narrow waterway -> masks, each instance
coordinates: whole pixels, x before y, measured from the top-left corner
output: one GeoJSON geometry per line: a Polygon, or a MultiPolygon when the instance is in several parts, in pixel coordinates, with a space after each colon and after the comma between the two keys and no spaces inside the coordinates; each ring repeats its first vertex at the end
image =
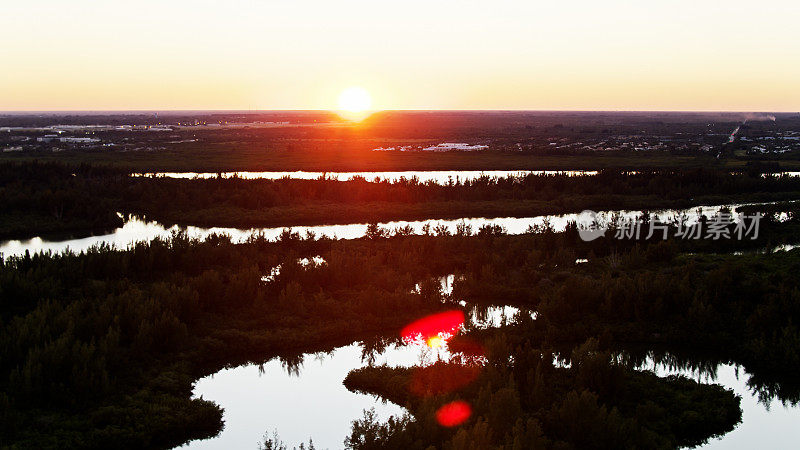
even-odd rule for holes
{"type": "MultiPolygon", "coordinates": [[[[264,434],[275,430],[285,442],[295,445],[313,438],[317,448],[340,448],[353,420],[360,418],[364,409],[375,408],[379,418],[402,414],[404,409],[396,405],[380,402],[370,396],[347,391],[341,383],[349,371],[367,364],[386,364],[396,366],[408,366],[442,357],[425,348],[400,344],[391,345],[370,359],[357,343],[323,354],[305,354],[299,364],[274,359],[260,366],[249,365],[226,369],[196,381],[193,396],[215,401],[224,408],[225,430],[215,438],[188,443],[189,448],[255,448],[264,434]]],[[[652,369],[659,375],[678,374],[720,384],[742,396],[743,422],[732,432],[708,444],[705,448],[787,448],[800,440],[800,408],[773,402],[769,405],[759,402],[757,394],[747,386],[748,376],[735,366],[719,365],[714,376],[653,364],[652,369]]],[[[51,241],[40,238],[0,242],[0,252],[5,257],[43,251],[59,252],[68,250],[79,252],[103,243],[122,249],[138,241],[146,241],[184,230],[190,237],[202,239],[213,233],[230,235],[234,241],[243,241],[256,232],[274,240],[285,228],[241,229],[231,228],[165,227],[155,222],[129,217],[124,225],[111,233],[83,238],[51,241]]],[[[520,218],[468,218],[441,221],[398,221],[379,224],[387,228],[409,226],[419,234],[426,223],[445,226],[452,231],[461,223],[477,228],[485,224],[501,225],[511,234],[525,233],[530,226],[540,226],[548,222],[555,231],[563,230],[567,223],[578,219],[578,213],[520,218]]],[[[485,309],[479,308],[467,309],[470,325],[477,327],[497,327],[512,319],[520,311],[508,305],[485,309]]],[[[347,240],[365,235],[367,224],[348,224],[301,227],[292,227],[294,231],[347,240]]],[[[685,214],[691,221],[701,215],[711,216],[723,208],[732,209],[740,205],[719,205],[653,212],[663,219],[685,214]]],[[[608,217],[618,214],[624,217],[635,217],[641,211],[603,211],[602,215],[608,217]]],[[[452,290],[453,276],[441,279],[444,292],[452,290]]],[[[785,251],[793,246],[781,246],[785,251]]]]}
{"type": "MultiPolygon", "coordinates": [[[[186,447],[196,449],[254,448],[265,433],[275,431],[286,444],[295,445],[312,439],[318,449],[342,449],[344,439],[350,433],[352,421],[362,417],[363,410],[374,408],[379,419],[386,420],[390,416],[401,416],[405,411],[400,406],[381,402],[372,396],[350,392],[341,384],[349,371],[371,364],[404,367],[428,363],[450,357],[445,349],[434,350],[423,346],[392,344],[380,353],[369,356],[362,345],[355,343],[324,354],[306,354],[289,364],[276,358],[261,366],[249,365],[226,369],[196,381],[193,396],[214,401],[224,408],[225,430],[212,439],[189,442],[186,447]]],[[[778,399],[767,403],[761,402],[755,390],[748,386],[749,375],[740,367],[721,363],[711,370],[702,372],[688,368],[671,366],[648,359],[638,370],[652,370],[657,376],[681,375],[702,383],[717,383],[741,396],[742,422],[731,432],[700,447],[706,449],[790,448],[800,440],[800,407],[783,405],[778,399]]],[[[472,326],[480,328],[500,326],[511,321],[519,311],[516,307],[469,308],[467,316],[472,326]]]]}
{"type": "Polygon", "coordinates": [[[473,180],[484,177],[495,178],[503,178],[511,176],[540,175],[590,176],[597,175],[598,171],[572,170],[557,171],[553,170],[489,170],[483,171],[451,170],[443,171],[373,171],[351,172],[318,172],[296,171],[279,171],[257,172],[246,171],[232,172],[155,172],[134,174],[136,176],[160,177],[186,179],[206,179],[219,177],[226,178],[236,177],[243,179],[292,179],[313,180],[323,178],[334,180],[344,181],[356,178],[363,178],[368,181],[396,182],[403,179],[408,180],[414,179],[422,183],[432,182],[438,184],[446,184],[452,182],[473,180]]]}
{"type": "MultiPolygon", "coordinates": [[[[317,449],[340,449],[351,428],[351,422],[363,416],[363,410],[374,408],[379,418],[386,421],[390,415],[401,416],[405,409],[389,402],[384,403],[372,396],[348,391],[342,383],[350,371],[370,364],[403,367],[430,363],[438,359],[446,359],[450,356],[445,348],[433,349],[427,346],[402,343],[391,344],[378,354],[369,354],[359,342],[324,353],[308,353],[291,362],[273,359],[262,365],[247,365],[225,369],[196,381],[192,397],[215,401],[224,409],[225,428],[217,437],[190,442],[184,447],[192,449],[211,449],[254,448],[265,433],[277,432],[281,439],[291,447],[312,439],[317,449]]],[[[472,326],[482,328],[501,325],[512,320],[518,309],[511,307],[497,307],[481,308],[473,307],[467,317],[472,326]]],[[[447,281],[452,287],[452,276],[447,281]]]]}
{"type": "Polygon", "coordinates": [[[657,363],[650,359],[641,369],[651,370],[659,376],[681,375],[701,383],[722,385],[741,397],[742,421],[734,430],[719,438],[713,439],[699,448],[717,450],[766,448],[764,449],[795,448],[800,439],[800,407],[782,404],[780,400],[774,399],[765,403],[759,400],[758,394],[747,384],[750,377],[740,366],[729,364],[719,364],[711,372],[702,372],[686,368],[677,368],[661,363],[657,363]]]}
{"type": "MultiPolygon", "coordinates": [[[[226,234],[235,242],[243,242],[255,234],[262,234],[266,239],[274,240],[288,227],[248,228],[177,226],[166,227],[157,222],[131,216],[127,218],[123,226],[109,233],[77,238],[54,240],[38,237],[22,240],[8,240],[0,242],[0,253],[4,257],[22,255],[27,251],[32,254],[39,252],[85,251],[94,246],[104,244],[120,249],[124,249],[137,242],[150,241],[156,238],[168,238],[172,233],[183,231],[191,238],[204,239],[211,234],[226,234]]],[[[578,221],[580,213],[518,217],[476,218],[472,217],[444,220],[394,221],[379,223],[380,228],[392,229],[410,226],[416,234],[421,234],[425,225],[430,224],[431,228],[443,226],[453,233],[460,224],[471,226],[474,232],[484,225],[499,225],[505,228],[508,234],[523,234],[531,227],[540,227],[548,224],[555,231],[563,231],[569,221],[578,221]]],[[[290,227],[292,231],[298,232],[304,237],[309,231],[318,237],[325,236],[335,239],[353,239],[363,237],[366,233],[368,224],[364,223],[352,224],[301,226],[290,227]]],[[[655,214],[663,221],[683,215],[687,217],[689,224],[701,215],[710,216],[725,208],[732,210],[741,205],[735,204],[704,206],[680,209],[653,210],[650,214],[655,214]]],[[[615,215],[625,218],[631,218],[640,215],[643,211],[629,210],[608,210],[598,212],[598,218],[608,219],[615,215]]]]}
{"type": "MultiPolygon", "coordinates": [[[[486,177],[493,178],[517,177],[529,175],[561,175],[570,177],[585,176],[596,176],[600,171],[592,170],[486,170],[480,171],[458,170],[444,170],[440,171],[378,171],[342,172],[284,171],[269,171],[259,172],[249,171],[227,172],[153,172],[132,174],[137,177],[159,177],[181,179],[195,179],[228,178],[277,180],[282,179],[314,180],[322,178],[331,180],[346,181],[355,178],[362,178],[368,181],[395,182],[414,179],[421,183],[433,183],[444,185],[453,182],[464,182],[486,177]]],[[[770,175],[795,177],[800,176],[800,172],[794,171],[764,173],[763,177],[770,175]]],[[[636,174],[638,171],[630,171],[629,174],[636,174]]]]}

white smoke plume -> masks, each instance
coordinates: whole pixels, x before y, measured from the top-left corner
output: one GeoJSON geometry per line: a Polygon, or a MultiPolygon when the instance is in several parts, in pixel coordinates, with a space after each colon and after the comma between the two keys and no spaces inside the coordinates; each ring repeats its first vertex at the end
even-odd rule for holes
{"type": "Polygon", "coordinates": [[[765,113],[744,113],[743,123],[749,121],[772,121],[772,122],[776,121],[776,117],[774,115],[765,113]]]}

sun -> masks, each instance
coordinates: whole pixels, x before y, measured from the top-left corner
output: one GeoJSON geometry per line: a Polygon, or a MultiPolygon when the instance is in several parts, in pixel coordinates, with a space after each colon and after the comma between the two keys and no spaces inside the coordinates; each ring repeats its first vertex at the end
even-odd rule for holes
{"type": "Polygon", "coordinates": [[[444,346],[446,342],[447,341],[440,336],[436,335],[437,336],[432,336],[428,338],[426,344],[431,348],[440,348],[444,346]]]}
{"type": "Polygon", "coordinates": [[[345,112],[356,113],[362,113],[369,110],[371,106],[371,98],[368,92],[364,89],[360,87],[349,87],[340,94],[338,101],[339,109],[345,112]]]}

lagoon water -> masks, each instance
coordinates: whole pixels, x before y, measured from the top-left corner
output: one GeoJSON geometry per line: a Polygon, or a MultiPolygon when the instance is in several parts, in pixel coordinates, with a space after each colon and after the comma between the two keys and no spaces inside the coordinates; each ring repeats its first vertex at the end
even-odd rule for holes
{"type": "MultiPolygon", "coordinates": [[[[349,392],[342,384],[346,373],[367,363],[358,344],[350,344],[327,354],[304,354],[303,365],[287,367],[276,358],[261,366],[249,365],[225,369],[196,381],[194,396],[214,401],[224,408],[225,429],[216,438],[188,443],[189,448],[217,449],[238,448],[255,448],[264,434],[275,430],[288,445],[295,445],[313,438],[317,448],[341,448],[352,421],[361,417],[364,409],[374,408],[381,420],[404,413],[400,406],[381,402],[370,396],[349,392]]],[[[785,407],[776,401],[770,406],[759,403],[757,396],[747,386],[747,375],[738,374],[735,366],[720,365],[713,380],[701,377],[702,382],[717,382],[742,396],[743,422],[732,432],[703,447],[715,449],[767,447],[775,449],[800,440],[800,407],[785,407]]],[[[4,257],[44,251],[58,252],[68,250],[80,252],[102,243],[123,249],[138,241],[147,241],[183,230],[191,237],[202,239],[214,233],[229,234],[234,241],[243,241],[257,232],[269,239],[277,238],[285,228],[241,229],[232,228],[166,227],[154,222],[132,217],[112,233],[81,238],[50,241],[40,238],[0,242],[0,252],[4,257]]],[[[567,223],[578,218],[577,213],[520,218],[472,218],[425,221],[396,221],[379,225],[390,228],[410,226],[419,234],[424,224],[443,225],[452,231],[462,222],[476,229],[485,224],[501,225],[511,234],[523,233],[531,226],[549,223],[556,230],[563,230],[567,223]]],[[[405,366],[431,360],[437,356],[417,347],[397,344],[388,346],[373,363],[405,366]]],[[[484,310],[468,310],[469,319],[475,327],[496,327],[518,314],[517,308],[500,306],[484,310]]],[[[293,231],[346,239],[358,238],[366,233],[367,224],[292,227],[293,231]]],[[[739,205],[726,205],[654,212],[662,219],[682,214],[694,221],[699,214],[712,215],[724,207],[732,209],[739,205]]],[[[696,378],[698,374],[685,370],[653,365],[659,376],[676,373],[696,378]]],[[[640,211],[605,211],[602,215],[609,217],[614,214],[630,217],[638,215],[640,211]]],[[[444,293],[452,292],[453,275],[440,279],[444,293]]]]}
{"type": "MultiPolygon", "coordinates": [[[[182,179],[194,179],[231,178],[235,177],[250,180],[257,179],[274,180],[283,179],[314,180],[322,178],[332,180],[345,181],[355,178],[363,178],[368,181],[395,182],[414,179],[421,183],[426,183],[430,182],[443,185],[453,182],[459,182],[470,181],[485,177],[494,178],[516,177],[528,175],[562,175],[570,177],[585,176],[596,176],[600,171],[592,170],[488,170],[480,171],[458,170],[443,170],[439,171],[382,171],[336,172],[292,171],[267,171],[259,172],[249,171],[227,172],[160,172],[138,173],[133,175],[139,177],[160,177],[182,179]]],[[[794,177],[800,176],[800,172],[787,171],[766,174],[762,176],[772,175],[794,177]]],[[[630,174],[636,174],[636,171],[631,171],[630,174]]]]}
{"type": "MultiPolygon", "coordinates": [[[[393,415],[397,417],[402,416],[406,409],[389,402],[384,403],[372,396],[348,391],[342,383],[349,371],[371,364],[404,367],[429,363],[450,357],[445,348],[433,349],[423,345],[391,344],[372,359],[368,358],[358,343],[336,348],[330,353],[311,353],[303,355],[299,366],[283,364],[277,357],[260,366],[251,364],[222,370],[212,375],[202,378],[195,383],[193,397],[214,401],[224,408],[225,429],[217,436],[206,440],[193,441],[184,446],[193,449],[210,449],[255,448],[264,434],[275,431],[290,448],[312,439],[317,449],[342,449],[345,437],[349,434],[352,421],[361,418],[365,409],[374,408],[379,419],[384,421],[393,415]]],[[[472,308],[467,316],[474,327],[496,326],[511,320],[518,309],[511,307],[491,307],[487,308],[472,308]]]]}
{"type": "MultiPolygon", "coordinates": [[[[375,408],[378,418],[385,421],[390,415],[401,416],[405,409],[391,403],[384,403],[371,396],[349,392],[342,383],[349,371],[364,365],[361,349],[357,343],[334,350],[329,354],[305,354],[301,366],[296,373],[283,365],[280,360],[274,359],[261,366],[249,365],[226,369],[197,381],[192,396],[214,401],[224,408],[225,428],[217,437],[190,442],[187,447],[193,449],[255,449],[265,433],[277,432],[282,440],[292,448],[312,438],[317,449],[340,449],[354,419],[361,418],[363,409],[375,408]]],[[[413,353],[402,348],[390,348],[381,356],[387,360],[403,360],[412,365],[415,361],[413,353]]]]}
{"type": "MultiPolygon", "coordinates": [[[[251,228],[247,229],[220,227],[207,228],[192,226],[179,226],[165,227],[157,222],[131,216],[127,218],[123,226],[109,233],[79,238],[56,240],[50,240],[40,237],[22,240],[8,240],[0,242],[0,255],[6,257],[40,252],[85,251],[96,245],[107,244],[119,249],[124,249],[137,242],[150,241],[156,238],[165,238],[176,232],[183,231],[191,238],[203,239],[213,234],[226,234],[235,242],[243,242],[255,234],[261,234],[267,239],[274,240],[288,227],[251,228]]],[[[418,234],[422,233],[423,228],[427,223],[433,228],[440,224],[453,233],[459,224],[471,226],[474,232],[484,225],[502,225],[508,234],[523,234],[532,226],[541,226],[548,224],[556,231],[563,231],[568,222],[575,221],[581,218],[581,214],[571,214],[547,215],[528,217],[470,218],[442,220],[392,221],[378,224],[383,228],[393,229],[409,226],[418,234]]],[[[324,236],[337,239],[355,239],[365,236],[368,224],[364,223],[355,224],[300,226],[291,227],[292,232],[298,232],[304,237],[309,231],[319,237],[324,236]]],[[[690,223],[697,220],[700,214],[710,216],[725,208],[732,210],[741,205],[723,205],[719,206],[703,206],[677,210],[672,209],[651,212],[664,221],[684,214],[690,223]]],[[[607,220],[616,214],[624,218],[632,218],[641,215],[641,210],[598,211],[598,217],[607,220]]]]}
{"type": "Polygon", "coordinates": [[[357,177],[372,181],[396,182],[402,179],[410,180],[414,178],[421,183],[432,182],[439,184],[446,184],[450,182],[473,180],[483,177],[502,178],[511,176],[540,175],[593,176],[598,171],[570,170],[559,171],[545,170],[489,170],[487,171],[375,171],[353,172],[318,172],[296,171],[278,171],[256,172],[247,171],[231,172],[157,172],[136,174],[136,176],[145,176],[188,179],[206,179],[219,177],[226,178],[238,177],[244,179],[294,179],[311,180],[323,178],[344,181],[357,177]]]}
{"type": "MultiPolygon", "coordinates": [[[[450,357],[445,349],[435,353],[427,347],[401,344],[390,345],[370,362],[358,342],[323,354],[305,354],[299,367],[286,365],[276,358],[261,366],[247,365],[222,370],[195,383],[193,396],[214,401],[224,408],[225,429],[215,438],[190,442],[185,446],[192,449],[254,448],[265,433],[276,431],[283,441],[291,447],[312,438],[318,449],[337,449],[343,447],[343,441],[350,432],[351,422],[362,417],[364,409],[374,408],[379,419],[385,421],[390,416],[401,416],[405,411],[400,406],[381,402],[372,396],[350,392],[341,384],[349,371],[371,364],[404,367],[450,357]]],[[[639,370],[651,370],[659,376],[680,375],[705,383],[718,383],[742,397],[743,421],[731,432],[700,447],[706,449],[785,448],[788,443],[800,441],[800,427],[795,426],[800,418],[800,407],[785,406],[776,400],[768,404],[759,402],[758,397],[747,385],[748,376],[739,366],[719,364],[712,373],[701,373],[685,368],[675,368],[649,360],[639,370]]],[[[498,326],[512,320],[518,308],[506,307],[473,308],[468,316],[474,327],[498,326]]]]}
{"type": "Polygon", "coordinates": [[[681,375],[699,382],[719,384],[741,396],[742,422],[732,431],[719,438],[713,439],[699,448],[721,450],[767,448],[771,449],[788,448],[795,448],[800,439],[800,429],[797,425],[800,421],[800,406],[783,405],[778,399],[765,403],[760,402],[758,396],[747,384],[749,377],[741,367],[729,364],[721,364],[716,367],[713,374],[704,374],[688,369],[671,368],[663,364],[658,364],[651,362],[644,369],[653,370],[658,376],[681,375]]]}

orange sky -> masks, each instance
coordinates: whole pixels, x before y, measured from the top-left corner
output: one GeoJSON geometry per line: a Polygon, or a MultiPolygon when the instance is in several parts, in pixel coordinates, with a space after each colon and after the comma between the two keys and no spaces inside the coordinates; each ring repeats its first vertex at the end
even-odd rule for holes
{"type": "Polygon", "coordinates": [[[257,109],[334,109],[340,92],[350,86],[361,86],[370,92],[375,109],[722,110],[800,111],[800,2],[781,0],[769,2],[675,0],[654,5],[639,1],[566,1],[545,3],[532,1],[408,1],[404,2],[348,1],[140,1],[135,4],[92,0],[55,1],[31,0],[5,5],[0,20],[0,110],[257,109]]]}

